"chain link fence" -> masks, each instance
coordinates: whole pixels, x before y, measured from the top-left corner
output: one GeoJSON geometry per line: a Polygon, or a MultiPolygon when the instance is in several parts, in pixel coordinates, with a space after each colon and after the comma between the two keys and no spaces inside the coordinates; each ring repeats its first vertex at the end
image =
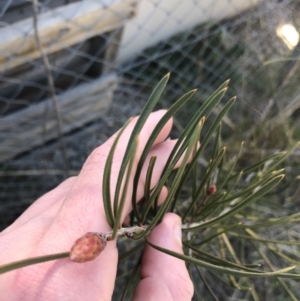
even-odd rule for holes
{"type": "Polygon", "coordinates": [[[117,130],[129,116],[138,115],[151,90],[164,74],[171,71],[171,78],[165,94],[162,106],[166,107],[188,90],[198,88],[196,99],[175,123],[179,130],[193,106],[199,106],[214,89],[227,79],[231,79],[229,95],[239,95],[236,107],[225,121],[226,125],[242,137],[241,129],[267,118],[272,119],[276,111],[282,111],[282,116],[295,118],[295,124],[299,124],[299,79],[298,65],[299,59],[300,4],[298,0],[266,0],[262,1],[220,0],[193,1],[115,0],[106,1],[76,0],[0,0],[0,135],[1,139],[0,164],[0,229],[6,228],[37,198],[57,185],[68,176],[77,175],[88,154],[117,130]]]}

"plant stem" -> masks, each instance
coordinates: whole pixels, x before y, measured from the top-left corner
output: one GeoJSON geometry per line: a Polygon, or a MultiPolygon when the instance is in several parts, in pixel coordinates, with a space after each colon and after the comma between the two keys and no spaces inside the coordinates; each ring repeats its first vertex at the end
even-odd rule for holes
{"type": "MultiPolygon", "coordinates": [[[[146,230],[148,226],[147,225],[144,225],[140,226],[135,226],[129,227],[119,228],[116,233],[116,236],[127,236],[131,238],[132,237],[134,233],[142,232],[146,230]]],[[[104,235],[104,236],[108,241],[111,240],[111,239],[113,235],[113,231],[111,231],[107,233],[102,234],[104,235]]]]}

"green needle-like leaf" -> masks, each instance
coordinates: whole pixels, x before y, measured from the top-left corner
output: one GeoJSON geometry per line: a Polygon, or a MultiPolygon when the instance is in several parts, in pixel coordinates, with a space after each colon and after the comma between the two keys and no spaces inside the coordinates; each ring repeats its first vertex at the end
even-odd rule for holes
{"type": "Polygon", "coordinates": [[[133,145],[136,138],[140,132],[150,114],[153,110],[156,104],[163,92],[168,81],[170,74],[166,74],[154,89],[143,109],[138,119],[129,139],[128,143],[123,159],[120,169],[115,190],[114,207],[115,215],[117,215],[116,209],[120,207],[118,205],[120,190],[123,180],[126,168],[130,159],[132,148],[133,150],[133,145]]]}
{"type": "Polygon", "coordinates": [[[126,295],[128,290],[130,286],[133,281],[134,277],[135,277],[141,264],[142,255],[141,257],[140,255],[140,257],[137,261],[131,273],[128,281],[122,295],[121,300],[121,301],[125,300],[126,295]]]}
{"type": "Polygon", "coordinates": [[[281,218],[277,218],[265,219],[265,221],[258,221],[254,224],[240,225],[241,228],[261,228],[274,226],[287,224],[288,223],[299,223],[300,221],[300,213],[295,213],[295,214],[288,216],[283,217],[281,218]]]}
{"type": "MultiPolygon", "coordinates": [[[[209,142],[214,133],[217,129],[222,119],[229,110],[235,101],[237,99],[234,97],[228,101],[224,107],[218,115],[214,122],[210,128],[204,139],[201,143],[200,147],[197,151],[187,169],[182,179],[182,183],[186,182],[188,177],[192,170],[194,165],[198,163],[197,161],[203,152],[205,148],[209,142]]],[[[175,199],[177,199],[177,195],[176,194],[175,199]]],[[[178,192],[179,194],[179,189],[178,192]]]]}
{"type": "Polygon", "coordinates": [[[231,216],[247,206],[248,206],[258,199],[260,198],[277,185],[283,179],[284,175],[281,175],[276,177],[263,186],[258,190],[255,192],[250,196],[242,201],[232,208],[228,208],[224,213],[208,221],[206,221],[202,223],[201,222],[199,226],[188,228],[189,229],[184,229],[184,231],[191,231],[209,227],[231,216]]]}
{"type": "Polygon", "coordinates": [[[116,147],[122,134],[131,120],[132,119],[129,119],[122,128],[117,135],[114,141],[107,158],[104,170],[103,177],[102,189],[102,193],[104,208],[107,220],[111,227],[113,227],[115,221],[112,208],[110,191],[111,185],[110,181],[111,175],[111,171],[114,153],[115,153],[116,147]]]}
{"type": "MultiPolygon", "coordinates": [[[[264,238],[254,237],[246,235],[240,234],[242,233],[229,232],[229,234],[236,237],[241,238],[248,240],[252,240],[264,243],[280,244],[285,245],[295,245],[300,246],[300,242],[298,241],[279,240],[268,239],[264,238]]],[[[248,230],[250,230],[249,228],[248,230]]]]}
{"type": "MultiPolygon", "coordinates": [[[[144,190],[144,195],[145,203],[147,203],[149,201],[150,197],[151,185],[151,181],[154,167],[157,157],[158,156],[152,156],[150,160],[149,165],[147,171],[144,190]]],[[[143,217],[142,219],[144,219],[143,217]]]]}
{"type": "Polygon", "coordinates": [[[202,272],[201,273],[201,269],[198,266],[194,265],[196,267],[198,274],[202,280],[212,297],[215,301],[220,301],[214,293],[212,289],[207,282],[202,272]]]}
{"type": "Polygon", "coordinates": [[[14,262],[13,262],[3,265],[0,266],[0,274],[3,274],[10,271],[24,267],[36,264],[65,258],[69,257],[69,252],[66,252],[62,253],[54,254],[42,256],[31,258],[29,258],[22,260],[14,262]]]}
{"type": "MultiPolygon", "coordinates": [[[[243,173],[246,174],[250,173],[259,169],[262,169],[266,162],[272,161],[276,161],[281,159],[281,157],[285,154],[282,152],[280,153],[271,155],[267,157],[247,168],[243,169],[243,173]]],[[[235,177],[239,175],[238,174],[231,176],[229,179],[229,181],[233,179],[235,177]]]]}
{"type": "Polygon", "coordinates": [[[161,131],[166,124],[184,104],[195,94],[196,90],[192,90],[180,98],[177,102],[172,105],[170,109],[169,109],[158,123],[153,131],[150,136],[146,144],[140,157],[140,158],[136,171],[133,186],[132,204],[134,212],[138,220],[140,221],[140,218],[137,209],[136,205],[137,201],[136,196],[137,188],[140,176],[144,163],[149,152],[155,140],[158,136],[161,131]]]}
{"type": "Polygon", "coordinates": [[[210,254],[206,252],[200,250],[194,247],[189,244],[183,244],[194,252],[198,259],[203,260],[208,263],[225,267],[227,267],[239,269],[245,271],[259,273],[264,273],[261,271],[252,269],[243,265],[237,264],[223,259],[210,254]]]}
{"type": "Polygon", "coordinates": [[[123,212],[124,205],[127,197],[127,191],[128,187],[131,177],[131,173],[133,165],[135,158],[138,142],[138,137],[136,137],[136,138],[132,145],[132,149],[130,151],[129,159],[129,163],[127,167],[127,171],[126,176],[124,174],[124,184],[120,202],[119,202],[116,213],[116,220],[113,229],[112,239],[114,239],[116,236],[118,228],[121,226],[122,222],[121,220],[123,212]]]}
{"type": "MultiPolygon", "coordinates": [[[[182,160],[181,166],[178,170],[171,189],[169,190],[168,195],[166,199],[151,222],[148,226],[147,230],[142,233],[135,238],[139,239],[147,235],[153,228],[161,219],[166,212],[169,207],[170,203],[171,202],[176,191],[177,186],[181,178],[186,166],[188,160],[199,138],[200,130],[202,126],[200,123],[195,131],[194,130],[193,136],[189,141],[186,152],[182,160]]],[[[174,160],[171,165],[163,175],[160,180],[153,192],[150,199],[149,204],[152,204],[151,198],[156,198],[161,190],[164,184],[166,179],[170,174],[176,163],[174,160]]],[[[149,208],[144,209],[149,211],[149,208]]]]}
{"type": "Polygon", "coordinates": [[[212,158],[213,162],[218,155],[220,151],[221,139],[221,123],[220,123],[216,131],[216,135],[213,148],[212,151],[213,155],[212,158]]]}
{"type": "Polygon", "coordinates": [[[296,143],[285,152],[283,152],[283,156],[277,160],[274,160],[274,163],[272,165],[272,169],[274,169],[285,160],[300,146],[300,141],[299,141],[296,143]]]}
{"type": "Polygon", "coordinates": [[[227,176],[226,176],[221,184],[218,184],[218,190],[221,190],[227,182],[230,176],[233,171],[240,156],[241,152],[244,142],[242,142],[239,150],[237,155],[236,155],[234,163],[232,164],[227,174],[227,176]]]}
{"type": "Polygon", "coordinates": [[[212,271],[236,276],[254,278],[264,278],[274,276],[296,279],[300,279],[300,275],[294,274],[290,274],[286,273],[296,268],[293,266],[281,269],[274,272],[248,272],[235,269],[229,268],[208,263],[204,261],[185,255],[163,248],[153,244],[148,240],[146,239],[147,243],[154,248],[162,252],[183,260],[190,263],[207,269],[212,271]]]}
{"type": "Polygon", "coordinates": [[[145,243],[143,240],[141,243],[140,243],[136,246],[132,248],[123,254],[119,256],[118,260],[118,264],[119,263],[125,259],[129,256],[133,254],[137,251],[143,247],[144,247],[145,243]]]}
{"type": "Polygon", "coordinates": [[[220,231],[218,231],[213,235],[210,236],[206,238],[200,242],[196,244],[192,244],[196,246],[201,246],[209,242],[220,235],[227,232],[240,225],[242,223],[238,223],[236,224],[235,224],[231,226],[227,227],[220,231]]]}
{"type": "Polygon", "coordinates": [[[192,210],[196,204],[199,199],[203,189],[207,183],[211,176],[211,175],[217,167],[222,159],[225,153],[226,148],[223,148],[219,153],[216,159],[212,164],[202,181],[198,189],[195,197],[188,209],[186,213],[183,218],[183,221],[186,221],[185,220],[192,210]]]}
{"type": "MultiPolygon", "coordinates": [[[[192,130],[199,121],[204,117],[207,119],[210,114],[218,103],[219,103],[227,89],[227,88],[223,89],[219,89],[208,98],[207,100],[195,114],[181,135],[178,140],[166,164],[166,168],[176,153],[178,148],[188,136],[192,130]]],[[[227,103],[220,113],[218,118],[216,119],[217,123],[213,131],[210,136],[211,137],[214,132],[221,121],[222,118],[218,119],[223,115],[224,116],[230,108],[234,102],[235,98],[227,103]]],[[[200,148],[195,155],[193,160],[190,165],[189,171],[184,180],[185,181],[193,167],[198,158],[202,152],[200,154],[200,149],[205,149],[202,147],[203,141],[200,148]]]]}

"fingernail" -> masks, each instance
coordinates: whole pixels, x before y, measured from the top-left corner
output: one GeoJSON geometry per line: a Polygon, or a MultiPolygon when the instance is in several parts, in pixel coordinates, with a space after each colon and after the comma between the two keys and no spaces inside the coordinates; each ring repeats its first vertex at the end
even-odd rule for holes
{"type": "Polygon", "coordinates": [[[173,232],[174,230],[174,236],[179,245],[182,246],[182,234],[181,223],[176,223],[174,226],[173,232]]]}

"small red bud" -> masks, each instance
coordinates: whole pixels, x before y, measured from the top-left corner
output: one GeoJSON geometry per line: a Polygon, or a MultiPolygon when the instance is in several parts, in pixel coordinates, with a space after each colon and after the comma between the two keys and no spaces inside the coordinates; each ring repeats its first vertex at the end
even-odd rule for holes
{"type": "Polygon", "coordinates": [[[213,184],[209,186],[207,190],[207,195],[214,195],[216,193],[217,189],[216,185],[213,184]]]}
{"type": "Polygon", "coordinates": [[[70,254],[70,259],[73,261],[77,262],[81,262],[90,261],[94,259],[102,252],[105,247],[107,243],[107,240],[105,236],[101,233],[88,232],[88,233],[77,239],[71,249],[70,254]]]}

